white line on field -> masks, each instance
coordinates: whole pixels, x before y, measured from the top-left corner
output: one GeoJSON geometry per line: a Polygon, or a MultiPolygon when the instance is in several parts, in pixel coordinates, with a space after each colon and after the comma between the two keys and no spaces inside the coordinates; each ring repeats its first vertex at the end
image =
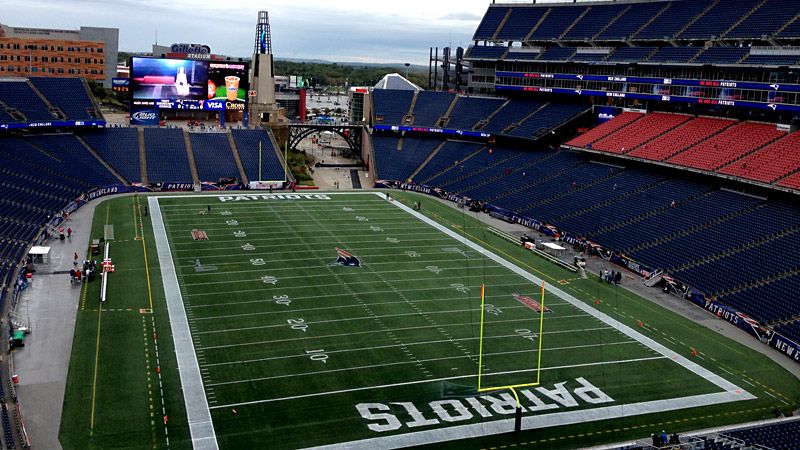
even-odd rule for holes
{"type": "MultiPolygon", "coordinates": [[[[431,382],[450,381],[458,379],[475,378],[475,373],[471,375],[422,380],[356,388],[310,394],[306,394],[290,397],[267,399],[223,405],[212,407],[212,409],[225,408],[248,405],[276,402],[301,398],[323,396],[336,394],[401,386],[405,386],[431,382]]],[[[652,357],[623,360],[617,360],[609,362],[586,363],[571,365],[548,367],[540,369],[544,371],[588,367],[603,365],[611,365],[644,362],[656,360],[667,359],[663,356],[652,357]]],[[[346,371],[364,368],[372,368],[405,363],[389,363],[383,364],[334,370],[310,372],[299,375],[285,375],[274,377],[266,377],[232,382],[218,383],[214,385],[224,385],[235,384],[258,381],[265,381],[278,378],[318,375],[339,371],[346,371]]],[[[521,369],[523,370],[506,371],[493,373],[492,376],[508,375],[538,371],[538,369],[521,369]]]]}

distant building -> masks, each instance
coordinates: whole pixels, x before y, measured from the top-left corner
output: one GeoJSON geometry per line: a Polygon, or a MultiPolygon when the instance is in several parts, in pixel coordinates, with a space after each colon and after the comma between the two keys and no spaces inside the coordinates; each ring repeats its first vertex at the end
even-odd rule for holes
{"type": "Polygon", "coordinates": [[[13,76],[25,77],[32,76],[55,77],[79,77],[102,82],[110,89],[112,80],[116,75],[118,51],[119,30],[115,28],[82,27],[78,30],[63,30],[17,27],[0,24],[0,77],[13,76]]]}

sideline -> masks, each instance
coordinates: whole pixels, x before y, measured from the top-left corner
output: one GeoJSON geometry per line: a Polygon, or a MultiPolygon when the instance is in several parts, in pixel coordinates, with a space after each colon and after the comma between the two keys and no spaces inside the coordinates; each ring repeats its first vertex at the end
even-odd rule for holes
{"type": "Polygon", "coordinates": [[[203,384],[186,313],[183,302],[160,208],[158,197],[148,197],[148,202],[167,305],[186,410],[193,448],[201,450],[218,450],[218,445],[203,384]]]}

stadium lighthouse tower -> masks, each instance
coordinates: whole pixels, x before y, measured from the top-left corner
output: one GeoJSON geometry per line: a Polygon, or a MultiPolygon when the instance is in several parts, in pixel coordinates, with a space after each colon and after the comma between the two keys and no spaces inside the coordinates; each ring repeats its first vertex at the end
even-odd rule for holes
{"type": "Polygon", "coordinates": [[[255,94],[251,99],[251,122],[256,125],[263,123],[274,123],[277,119],[277,110],[275,98],[275,81],[272,48],[271,32],[268,11],[259,11],[256,28],[253,60],[251,72],[251,86],[255,94]]]}

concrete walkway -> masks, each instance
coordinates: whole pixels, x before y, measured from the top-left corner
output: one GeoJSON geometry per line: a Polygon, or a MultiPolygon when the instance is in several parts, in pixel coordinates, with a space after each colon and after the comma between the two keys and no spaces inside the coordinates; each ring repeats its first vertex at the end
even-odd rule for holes
{"type": "Polygon", "coordinates": [[[73,237],[68,240],[51,239],[45,244],[51,247],[49,264],[37,264],[32,284],[22,295],[16,311],[23,317],[29,318],[32,330],[26,339],[24,347],[15,351],[13,358],[16,372],[20,378],[17,392],[27,430],[34,449],[61,449],[58,437],[64,395],[81,288],[70,284],[68,271],[73,267],[73,255],[77,252],[81,261],[86,258],[90,237],[91,225],[95,209],[103,201],[96,201],[88,204],[73,214],[62,228],[73,228],[73,237]]]}

